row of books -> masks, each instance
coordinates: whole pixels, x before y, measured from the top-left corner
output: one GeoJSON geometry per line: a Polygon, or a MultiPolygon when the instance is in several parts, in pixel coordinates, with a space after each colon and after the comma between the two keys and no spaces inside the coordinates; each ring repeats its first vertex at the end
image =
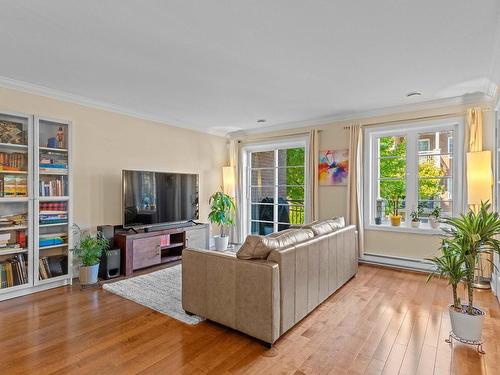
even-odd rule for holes
{"type": "Polygon", "coordinates": [[[42,234],[39,235],[39,246],[40,248],[44,247],[51,246],[66,244],[67,242],[67,233],[63,232],[62,233],[58,233],[42,234]]]}
{"type": "Polygon", "coordinates": [[[28,275],[26,262],[24,254],[17,254],[17,255],[5,261],[0,262],[0,288],[6,288],[27,283],[28,281],[28,275]]]}
{"type": "Polygon", "coordinates": [[[51,152],[45,152],[40,154],[40,163],[39,161],[40,172],[52,172],[67,173],[68,170],[67,155],[51,152]]]}
{"type": "Polygon", "coordinates": [[[63,275],[67,274],[68,267],[67,266],[67,255],[54,255],[52,256],[41,257],[39,260],[39,279],[42,280],[63,275]]]}
{"type": "Polygon", "coordinates": [[[39,208],[40,212],[49,211],[66,211],[67,209],[67,203],[65,202],[40,202],[39,208]]]}
{"type": "Polygon", "coordinates": [[[62,180],[58,179],[54,179],[56,180],[45,181],[41,181],[40,183],[39,190],[39,195],[44,197],[49,196],[64,196],[66,195],[65,190],[65,184],[62,180]]]}
{"type": "Polygon", "coordinates": [[[27,154],[23,153],[13,152],[15,153],[0,152],[0,170],[7,171],[27,171],[27,154]]]}
{"type": "Polygon", "coordinates": [[[67,211],[40,211],[39,218],[39,223],[43,225],[50,224],[55,224],[66,223],[68,220],[68,216],[67,211]]]}
{"type": "Polygon", "coordinates": [[[0,175],[0,197],[26,197],[28,192],[27,185],[27,177],[23,176],[11,175],[6,174],[4,175],[0,175]]]}
{"type": "Polygon", "coordinates": [[[11,238],[11,233],[9,232],[5,232],[7,233],[1,233],[0,236],[0,248],[7,247],[11,238]]]}

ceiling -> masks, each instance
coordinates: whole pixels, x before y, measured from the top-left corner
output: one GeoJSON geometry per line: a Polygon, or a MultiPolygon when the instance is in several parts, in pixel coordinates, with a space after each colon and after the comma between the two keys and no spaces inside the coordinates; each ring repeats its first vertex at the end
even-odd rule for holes
{"type": "Polygon", "coordinates": [[[381,0],[377,1],[227,0],[132,1],[128,0],[54,0],[42,1],[2,0],[0,16],[0,82],[17,82],[25,88],[36,87],[40,90],[107,108],[161,121],[169,124],[218,134],[300,122],[315,121],[377,109],[479,93],[494,95],[495,83],[500,82],[500,1],[496,0],[381,0]],[[423,92],[420,97],[407,98],[405,94],[415,90],[423,92]],[[259,119],[268,119],[264,125],[255,123],[259,119]]]}

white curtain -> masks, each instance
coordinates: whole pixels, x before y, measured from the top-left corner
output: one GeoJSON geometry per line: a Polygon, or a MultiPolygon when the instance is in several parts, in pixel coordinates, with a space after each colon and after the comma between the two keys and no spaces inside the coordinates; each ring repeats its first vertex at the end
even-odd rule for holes
{"type": "Polygon", "coordinates": [[[346,223],[357,226],[358,234],[358,247],[359,257],[364,256],[364,239],[363,216],[363,204],[362,197],[363,197],[362,184],[362,129],[360,125],[351,125],[349,128],[349,173],[347,191],[347,200],[346,223]]]}
{"type": "Polygon", "coordinates": [[[233,139],[229,141],[229,165],[235,168],[235,203],[236,207],[235,218],[235,225],[232,226],[230,230],[230,241],[233,243],[240,243],[244,241],[241,237],[242,230],[242,226],[241,209],[240,211],[241,203],[241,186],[242,188],[241,172],[239,166],[239,158],[240,144],[239,140],[233,139]]]}
{"type": "Polygon", "coordinates": [[[319,155],[319,131],[316,129],[312,129],[309,133],[309,148],[308,146],[309,153],[308,162],[309,160],[308,171],[309,169],[308,178],[308,182],[309,186],[307,207],[308,211],[307,219],[310,221],[314,221],[318,220],[319,212],[318,196],[319,192],[318,191],[319,177],[318,173],[319,155]]]}

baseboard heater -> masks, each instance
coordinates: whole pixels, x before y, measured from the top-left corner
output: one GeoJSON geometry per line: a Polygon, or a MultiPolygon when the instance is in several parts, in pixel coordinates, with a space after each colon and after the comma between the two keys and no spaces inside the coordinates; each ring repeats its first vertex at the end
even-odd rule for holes
{"type": "Polygon", "coordinates": [[[362,258],[359,258],[359,263],[370,264],[390,267],[410,270],[420,272],[429,272],[433,270],[434,266],[429,261],[417,259],[391,256],[376,254],[369,253],[365,253],[362,258]]]}

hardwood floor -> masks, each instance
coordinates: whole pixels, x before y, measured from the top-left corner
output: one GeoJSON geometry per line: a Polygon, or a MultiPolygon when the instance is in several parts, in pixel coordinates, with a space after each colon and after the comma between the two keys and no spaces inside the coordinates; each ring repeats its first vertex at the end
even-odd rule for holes
{"type": "Polygon", "coordinates": [[[210,322],[190,326],[99,289],[80,290],[76,287],[60,288],[0,303],[0,374],[65,374],[270,374],[498,374],[500,367],[500,307],[490,291],[476,292],[477,304],[487,312],[484,335],[486,355],[481,356],[472,347],[456,344],[452,347],[444,342],[450,328],[447,306],[451,296],[444,280],[436,280],[426,285],[426,275],[367,266],[361,266],[358,275],[277,342],[271,351],[253,339],[210,322]]]}

